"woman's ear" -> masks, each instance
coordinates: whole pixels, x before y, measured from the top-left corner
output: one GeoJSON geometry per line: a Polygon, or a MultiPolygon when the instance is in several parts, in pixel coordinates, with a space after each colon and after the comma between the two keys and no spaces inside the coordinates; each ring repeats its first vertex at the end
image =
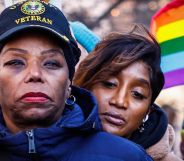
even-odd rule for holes
{"type": "Polygon", "coordinates": [[[69,80],[68,79],[67,86],[66,99],[68,99],[70,97],[71,93],[71,81],[69,80]]]}
{"type": "Polygon", "coordinates": [[[67,93],[67,98],[69,98],[71,94],[71,87],[69,86],[67,93]]]}

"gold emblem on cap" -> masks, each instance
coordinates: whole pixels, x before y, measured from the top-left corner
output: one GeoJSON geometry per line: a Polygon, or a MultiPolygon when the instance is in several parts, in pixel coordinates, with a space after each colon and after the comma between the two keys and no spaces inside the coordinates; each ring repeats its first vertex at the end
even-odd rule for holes
{"type": "Polygon", "coordinates": [[[26,2],[22,5],[21,10],[24,14],[31,15],[39,15],[45,12],[45,8],[44,5],[40,2],[35,0],[30,0],[26,2]]]}

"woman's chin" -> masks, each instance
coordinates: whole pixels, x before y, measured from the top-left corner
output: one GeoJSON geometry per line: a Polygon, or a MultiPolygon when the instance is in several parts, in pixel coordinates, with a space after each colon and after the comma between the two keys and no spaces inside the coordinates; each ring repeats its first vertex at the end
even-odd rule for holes
{"type": "Polygon", "coordinates": [[[124,135],[124,133],[123,130],[124,132],[123,128],[121,128],[118,126],[113,125],[109,124],[103,124],[103,130],[107,132],[115,135],[122,136],[124,135]]]}
{"type": "Polygon", "coordinates": [[[53,123],[58,119],[55,112],[51,112],[50,110],[44,110],[32,109],[27,111],[15,113],[12,115],[12,119],[17,125],[30,127],[28,126],[33,127],[31,126],[35,127],[45,127],[49,126],[53,123]]]}

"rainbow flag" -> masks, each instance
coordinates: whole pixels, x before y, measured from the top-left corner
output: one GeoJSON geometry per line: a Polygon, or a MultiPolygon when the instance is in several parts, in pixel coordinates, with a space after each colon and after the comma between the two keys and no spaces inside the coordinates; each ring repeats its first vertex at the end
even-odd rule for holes
{"type": "Polygon", "coordinates": [[[173,0],[173,1],[169,3],[164,7],[159,10],[152,18],[151,23],[151,31],[156,37],[161,47],[162,59],[162,61],[161,66],[165,76],[165,80],[166,82],[164,88],[166,88],[179,85],[183,85],[184,83],[184,0],[173,0]]]}

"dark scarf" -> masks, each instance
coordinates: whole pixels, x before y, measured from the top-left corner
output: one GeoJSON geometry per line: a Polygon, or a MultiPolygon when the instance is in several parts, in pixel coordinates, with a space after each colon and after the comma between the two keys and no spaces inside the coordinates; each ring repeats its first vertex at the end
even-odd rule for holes
{"type": "Polygon", "coordinates": [[[135,131],[129,139],[134,142],[142,146],[146,149],[155,144],[162,138],[166,131],[168,125],[168,121],[166,113],[158,106],[154,104],[153,104],[151,108],[151,113],[149,114],[149,118],[144,124],[144,129],[145,129],[142,133],[137,130],[135,131]]]}

